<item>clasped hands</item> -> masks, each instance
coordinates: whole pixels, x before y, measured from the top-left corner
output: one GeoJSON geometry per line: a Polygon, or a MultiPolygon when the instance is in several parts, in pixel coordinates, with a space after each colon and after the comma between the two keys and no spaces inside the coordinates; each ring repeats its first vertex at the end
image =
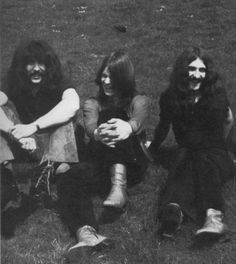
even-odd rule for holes
{"type": "Polygon", "coordinates": [[[120,119],[114,118],[113,118],[104,123],[100,124],[98,128],[94,131],[95,139],[101,142],[107,146],[110,147],[114,148],[116,143],[126,139],[131,135],[132,131],[132,129],[129,123],[120,119]]]}

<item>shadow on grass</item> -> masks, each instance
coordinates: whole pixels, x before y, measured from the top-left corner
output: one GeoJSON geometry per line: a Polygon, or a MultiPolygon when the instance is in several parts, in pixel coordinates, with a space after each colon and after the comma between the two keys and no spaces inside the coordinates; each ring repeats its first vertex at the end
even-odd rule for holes
{"type": "Polygon", "coordinates": [[[23,193],[20,193],[17,201],[15,202],[10,201],[8,204],[9,205],[7,209],[2,212],[1,213],[1,232],[2,236],[6,239],[12,238],[14,236],[15,232],[17,226],[25,221],[29,215],[30,215],[37,210],[37,204],[35,200],[31,197],[30,196],[23,193]]]}
{"type": "Polygon", "coordinates": [[[211,248],[214,244],[218,243],[223,244],[221,243],[226,243],[231,242],[231,239],[230,234],[225,234],[207,233],[202,233],[194,238],[194,240],[191,246],[190,245],[190,249],[195,250],[207,249],[211,248]]]}

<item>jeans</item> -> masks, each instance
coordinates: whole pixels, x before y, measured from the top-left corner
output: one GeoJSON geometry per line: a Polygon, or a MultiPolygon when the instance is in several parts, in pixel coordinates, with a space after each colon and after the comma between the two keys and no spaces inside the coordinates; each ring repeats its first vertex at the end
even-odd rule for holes
{"type": "MultiPolygon", "coordinates": [[[[49,160],[56,162],[78,163],[78,156],[75,137],[74,130],[72,122],[67,123],[59,126],[55,126],[51,128],[45,129],[36,134],[31,137],[35,138],[37,145],[37,158],[39,162],[43,162],[49,160]]],[[[24,160],[30,154],[26,151],[22,150],[17,142],[16,142],[7,135],[2,133],[0,136],[1,147],[0,156],[0,163],[11,160],[24,160]]],[[[1,107],[9,119],[13,121],[14,124],[18,124],[21,123],[19,119],[16,111],[14,107],[11,103],[7,103],[9,104],[1,107]]]]}

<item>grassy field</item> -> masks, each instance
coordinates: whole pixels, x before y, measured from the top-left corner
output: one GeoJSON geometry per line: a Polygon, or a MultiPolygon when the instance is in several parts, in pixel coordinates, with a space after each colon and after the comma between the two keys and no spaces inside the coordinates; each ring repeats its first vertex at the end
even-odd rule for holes
{"type": "MultiPolygon", "coordinates": [[[[145,93],[152,99],[151,112],[149,119],[148,134],[151,140],[154,127],[158,121],[158,99],[161,92],[166,88],[170,71],[177,55],[188,45],[199,45],[210,50],[217,62],[220,71],[225,77],[226,86],[232,109],[236,114],[236,77],[235,73],[236,61],[236,0],[72,0],[1,0],[1,77],[5,74],[10,63],[15,46],[23,39],[30,38],[45,39],[54,47],[62,61],[65,71],[73,80],[80,96],[82,105],[87,97],[97,92],[94,82],[95,74],[104,56],[115,48],[123,48],[128,51],[135,66],[137,85],[138,90],[145,93]],[[116,28],[121,25],[126,27],[126,32],[121,32],[116,28]]],[[[147,263],[174,264],[233,264],[236,260],[236,235],[232,234],[223,239],[213,246],[199,250],[191,247],[194,232],[197,228],[191,224],[185,224],[176,239],[171,241],[162,241],[157,239],[155,218],[157,196],[159,188],[168,171],[162,166],[150,165],[143,183],[130,190],[130,203],[127,212],[112,224],[101,225],[101,232],[116,239],[116,248],[108,252],[94,255],[90,260],[78,260],[78,263],[125,264],[147,263]]],[[[61,264],[65,262],[63,256],[66,251],[75,241],[69,234],[67,228],[61,223],[57,214],[52,210],[42,209],[33,213],[17,228],[15,236],[10,239],[1,239],[1,264],[61,264]]],[[[232,229],[236,231],[236,187],[234,182],[230,182],[225,190],[227,222],[232,229]]],[[[169,147],[174,145],[173,136],[171,132],[164,144],[169,147]]],[[[97,215],[101,212],[102,202],[97,198],[95,202],[97,215]]],[[[165,156],[166,161],[171,162],[171,157],[165,156]]],[[[81,113],[79,118],[81,122],[81,113]]]]}

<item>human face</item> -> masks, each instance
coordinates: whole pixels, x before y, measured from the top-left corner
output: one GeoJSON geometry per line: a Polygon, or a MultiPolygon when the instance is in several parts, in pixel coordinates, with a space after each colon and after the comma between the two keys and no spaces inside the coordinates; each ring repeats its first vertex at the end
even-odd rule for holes
{"type": "Polygon", "coordinates": [[[112,88],[112,84],[109,69],[108,71],[108,67],[106,67],[102,73],[101,80],[102,85],[105,95],[110,96],[114,95],[114,90],[112,88]]]}
{"type": "Polygon", "coordinates": [[[204,78],[206,77],[206,67],[203,61],[199,58],[197,58],[188,65],[188,69],[189,85],[189,89],[194,90],[198,90],[200,87],[204,78]]]}
{"type": "Polygon", "coordinates": [[[46,70],[46,66],[44,64],[36,62],[31,62],[33,63],[28,63],[26,66],[26,70],[30,80],[33,84],[37,84],[41,83],[46,70]]]}

